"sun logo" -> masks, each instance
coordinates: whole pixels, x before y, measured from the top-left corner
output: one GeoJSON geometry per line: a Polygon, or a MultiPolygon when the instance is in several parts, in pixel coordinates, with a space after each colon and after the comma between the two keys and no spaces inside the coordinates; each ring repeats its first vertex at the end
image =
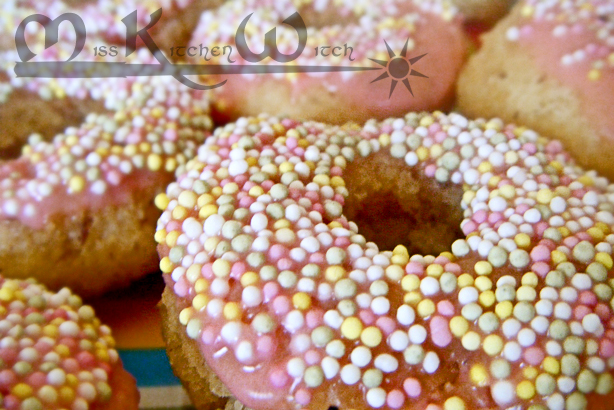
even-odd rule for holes
{"type": "Polygon", "coordinates": [[[385,40],[384,40],[390,59],[386,61],[369,58],[372,61],[386,68],[386,71],[370,83],[372,83],[391,77],[392,78],[389,97],[390,99],[398,82],[401,81],[413,97],[413,92],[408,77],[413,76],[427,78],[429,77],[411,68],[414,64],[428,54],[426,53],[410,59],[406,57],[409,38],[407,40],[399,56],[396,55],[385,40]]]}

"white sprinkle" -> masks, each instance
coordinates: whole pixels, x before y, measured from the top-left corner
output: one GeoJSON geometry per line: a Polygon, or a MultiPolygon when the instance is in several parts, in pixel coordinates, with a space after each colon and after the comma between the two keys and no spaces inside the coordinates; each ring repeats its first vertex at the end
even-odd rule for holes
{"type": "Polygon", "coordinates": [[[370,349],[364,346],[357,346],[351,353],[350,357],[353,364],[358,367],[364,367],[371,362],[372,356],[370,349]]]}
{"type": "Polygon", "coordinates": [[[421,325],[414,325],[409,328],[408,334],[410,341],[414,344],[421,344],[425,341],[427,336],[427,332],[425,328],[421,325]]]}
{"type": "Polygon", "coordinates": [[[424,359],[423,362],[423,367],[426,372],[430,374],[432,374],[436,372],[439,367],[440,363],[440,359],[436,353],[431,351],[426,354],[424,359]]]}
{"type": "Polygon", "coordinates": [[[386,393],[384,389],[379,387],[375,388],[372,388],[367,391],[366,398],[367,402],[371,407],[376,408],[380,408],[385,404],[386,400],[386,393]]]}
{"type": "Polygon", "coordinates": [[[288,361],[287,366],[287,373],[292,377],[297,378],[301,378],[303,375],[306,367],[305,363],[302,359],[298,357],[294,357],[288,361]]]}
{"type": "Polygon", "coordinates": [[[241,334],[241,325],[237,322],[228,322],[221,328],[220,334],[225,341],[230,344],[233,344],[237,342],[241,334]]]}
{"type": "Polygon", "coordinates": [[[514,400],[515,396],[515,388],[510,382],[506,381],[500,381],[491,386],[491,391],[492,397],[499,406],[503,406],[509,404],[514,400]]]}
{"type": "Polygon", "coordinates": [[[248,341],[243,340],[239,343],[235,351],[235,355],[238,361],[244,363],[249,362],[253,357],[253,348],[252,344],[248,341]]]}
{"type": "Polygon", "coordinates": [[[326,379],[331,379],[335,377],[339,372],[340,366],[337,360],[332,357],[328,356],[321,360],[321,366],[326,379]]]}
{"type": "Polygon", "coordinates": [[[411,306],[404,304],[399,307],[397,311],[397,319],[399,323],[405,326],[409,326],[414,322],[415,318],[415,312],[411,306]]]}
{"type": "Polygon", "coordinates": [[[342,381],[347,385],[352,385],[356,383],[360,380],[361,373],[359,368],[352,364],[349,364],[344,366],[341,370],[340,376],[342,381]]]}

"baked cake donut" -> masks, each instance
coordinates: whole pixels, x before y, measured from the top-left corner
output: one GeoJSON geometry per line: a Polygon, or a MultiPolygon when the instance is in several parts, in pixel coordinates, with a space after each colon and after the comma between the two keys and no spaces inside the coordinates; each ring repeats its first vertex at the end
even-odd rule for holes
{"type": "Polygon", "coordinates": [[[611,1],[585,0],[561,1],[521,0],[510,15],[499,23],[491,33],[485,35],[483,48],[470,59],[458,82],[458,108],[469,116],[499,116],[508,121],[528,126],[549,137],[560,139],[582,166],[597,170],[610,178],[614,178],[614,117],[611,110],[614,104],[614,5],[611,1]]]}
{"type": "Polygon", "coordinates": [[[91,307],[82,304],[81,298],[65,288],[56,293],[50,292],[43,286],[30,279],[25,281],[0,278],[0,407],[7,410],[77,409],[106,410],[134,410],[138,408],[139,396],[134,378],[125,371],[114,347],[114,340],[108,327],[101,324],[91,307]]]}
{"type": "Polygon", "coordinates": [[[218,8],[203,13],[192,37],[192,63],[215,64],[250,65],[256,62],[260,65],[336,66],[377,67],[382,70],[354,72],[253,74],[205,76],[204,80],[212,84],[226,83],[214,90],[214,113],[222,120],[265,112],[340,124],[350,120],[363,122],[370,118],[384,118],[414,110],[450,108],[454,98],[454,83],[463,63],[468,43],[465,38],[461,19],[450,2],[445,0],[409,0],[350,1],[238,0],[227,2],[218,8]],[[298,11],[307,28],[307,38],[304,50],[298,51],[297,30],[281,22],[298,11]],[[247,16],[249,20],[245,27],[246,43],[251,53],[261,54],[264,47],[267,52],[257,58],[240,55],[235,40],[235,33],[247,16]],[[276,28],[277,37],[276,46],[265,42],[266,33],[276,28]],[[293,61],[281,64],[279,54],[296,57],[293,61]],[[390,80],[394,80],[394,92],[390,80]]]}
{"type": "MultiPolygon", "coordinates": [[[[54,290],[67,286],[85,296],[100,293],[156,270],[159,262],[153,238],[159,213],[152,200],[174,177],[174,172],[196,154],[197,148],[210,133],[212,126],[207,98],[203,92],[186,87],[171,77],[80,78],[17,78],[8,67],[4,72],[8,78],[0,92],[0,114],[4,133],[11,135],[13,129],[33,133],[24,147],[17,144],[22,136],[15,132],[14,145],[5,148],[0,166],[0,271],[4,276],[18,278],[35,277],[54,290]],[[39,127],[38,117],[52,119],[62,131],[54,136],[39,127]],[[73,111],[68,119],[58,118],[56,114],[73,111]],[[25,118],[36,119],[24,128],[22,123],[25,118]],[[15,159],[16,145],[21,152],[15,159]],[[57,106],[61,109],[54,111],[46,109],[57,106]],[[23,110],[30,114],[21,117],[23,110]]],[[[74,46],[66,41],[40,55],[43,60],[63,61],[74,46]]],[[[88,38],[80,59],[105,60],[93,54],[93,47],[108,44],[94,36],[88,38]]],[[[157,63],[149,51],[141,48],[128,58],[128,62],[157,63]]],[[[16,51],[4,53],[4,62],[16,61],[16,51]]]]}
{"type": "Polygon", "coordinates": [[[181,177],[156,199],[164,211],[158,223],[156,237],[166,284],[161,306],[170,361],[199,409],[222,407],[226,396],[234,396],[226,408],[281,409],[371,409],[376,408],[430,410],[511,409],[549,410],[611,409],[614,371],[613,261],[614,187],[596,173],[578,167],[557,141],[549,141],[527,128],[506,125],[500,120],[469,120],[459,114],[421,113],[358,126],[337,127],[265,116],[242,118],[215,131],[181,177]]]}

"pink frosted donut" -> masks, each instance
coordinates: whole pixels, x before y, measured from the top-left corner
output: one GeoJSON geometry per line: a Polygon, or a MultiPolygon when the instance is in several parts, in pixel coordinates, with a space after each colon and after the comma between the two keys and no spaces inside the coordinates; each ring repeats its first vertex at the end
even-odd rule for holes
{"type": "Polygon", "coordinates": [[[183,378],[199,408],[207,408],[199,397],[231,394],[249,409],[394,409],[439,410],[500,409],[611,409],[614,383],[614,320],[612,302],[613,186],[604,178],[576,166],[559,142],[547,140],[531,130],[505,125],[499,119],[471,121],[458,114],[411,114],[401,118],[342,127],[270,117],[244,118],[215,131],[177,181],[158,197],[164,209],[156,235],[167,287],[163,298],[169,354],[178,375],[183,378]],[[383,249],[362,234],[371,214],[380,219],[392,244],[383,249]],[[454,234],[441,251],[430,253],[438,244],[427,245],[432,237],[447,237],[454,234]],[[223,382],[207,386],[211,372],[223,382]]]}
{"type": "Polygon", "coordinates": [[[560,139],[582,166],[595,169],[610,178],[614,178],[614,117],[611,110],[614,105],[614,4],[607,0],[580,0],[566,1],[522,0],[517,3],[510,15],[499,23],[493,31],[484,37],[484,44],[480,52],[471,58],[459,79],[458,88],[458,105],[461,110],[471,116],[495,116],[527,126],[549,137],[560,139]]]}
{"type": "MultiPolygon", "coordinates": [[[[340,124],[350,120],[363,122],[370,118],[383,118],[393,115],[401,115],[411,110],[450,108],[454,94],[454,84],[465,57],[466,43],[461,19],[449,1],[434,0],[422,1],[379,0],[375,1],[306,1],[242,0],[227,2],[218,8],[203,13],[189,45],[197,50],[191,59],[193,63],[208,64],[221,63],[235,65],[253,65],[239,55],[235,41],[235,32],[247,16],[253,13],[246,27],[247,45],[254,54],[262,53],[266,33],[276,26],[279,53],[290,55],[296,51],[298,43],[296,30],[281,22],[298,10],[307,28],[307,42],[304,50],[291,64],[300,66],[341,65],[359,67],[380,67],[378,71],[331,73],[254,74],[206,76],[206,81],[212,84],[227,80],[227,84],[215,89],[214,109],[219,117],[234,119],[243,115],[257,115],[262,112],[290,115],[296,118],[306,118],[340,124]],[[384,68],[369,59],[378,59],[385,67],[389,60],[395,62],[384,68]],[[411,70],[423,74],[426,78],[409,74],[411,70]],[[387,73],[388,77],[373,83],[375,79],[387,73]],[[217,57],[212,56],[214,46],[218,46],[217,57]],[[407,40],[406,55],[400,55],[407,40]],[[397,85],[391,95],[391,80],[397,85]],[[424,54],[424,58],[410,61],[424,54]],[[413,93],[403,84],[407,82],[413,93]]],[[[278,63],[267,57],[256,64],[274,65],[278,63]]]]}
{"type": "MultiPolygon", "coordinates": [[[[2,73],[5,81],[0,88],[0,114],[4,133],[11,137],[0,161],[0,271],[7,277],[25,278],[33,276],[54,290],[67,285],[84,296],[99,293],[156,270],[158,262],[153,235],[159,214],[152,200],[173,178],[174,172],[196,154],[197,148],[210,133],[209,104],[203,93],[184,86],[171,77],[106,78],[76,79],[16,78],[11,67],[2,73]],[[22,148],[20,131],[33,134],[22,148]]],[[[56,46],[42,52],[34,60],[63,61],[74,46],[70,41],[60,41],[56,46]]],[[[104,57],[94,55],[94,47],[107,44],[101,36],[89,36],[79,59],[105,61],[104,57]]],[[[128,62],[157,63],[146,49],[139,49],[128,58],[128,62]]],[[[15,50],[2,53],[3,66],[18,60],[15,50]]]]}
{"type": "Polygon", "coordinates": [[[7,410],[78,409],[103,410],[137,410],[139,397],[134,378],[124,370],[114,346],[115,342],[108,327],[101,324],[92,307],[82,304],[81,298],[65,288],[56,293],[50,292],[43,286],[31,280],[23,281],[0,278],[0,406],[7,410]]]}

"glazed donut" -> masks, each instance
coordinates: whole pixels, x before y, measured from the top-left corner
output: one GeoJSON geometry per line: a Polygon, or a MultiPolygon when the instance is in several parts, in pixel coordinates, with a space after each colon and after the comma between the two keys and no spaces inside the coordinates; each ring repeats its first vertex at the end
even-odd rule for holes
{"type": "Polygon", "coordinates": [[[114,347],[114,340],[108,327],[101,324],[91,307],[82,304],[81,298],[65,288],[56,293],[50,292],[43,286],[30,279],[25,281],[0,278],[0,406],[5,410],[75,409],[110,410],[120,409],[134,410],[138,408],[139,395],[134,378],[125,371],[114,347]]]}
{"type": "MultiPolygon", "coordinates": [[[[289,65],[335,65],[379,67],[383,70],[360,72],[322,73],[295,73],[268,75],[255,74],[208,76],[204,79],[212,84],[227,80],[224,85],[215,89],[214,112],[221,120],[265,112],[341,124],[350,120],[362,122],[374,117],[382,119],[394,115],[401,115],[410,110],[449,108],[452,103],[456,78],[464,61],[467,44],[460,19],[449,2],[440,0],[412,1],[383,0],[364,2],[306,1],[240,0],[225,3],[217,9],[204,12],[194,32],[190,46],[199,50],[192,59],[192,63],[209,64],[220,63],[238,65],[250,65],[238,53],[235,41],[235,31],[247,16],[253,13],[246,27],[247,45],[253,53],[260,53],[264,46],[265,33],[276,26],[278,51],[289,56],[294,53],[298,44],[296,31],[281,22],[298,10],[307,27],[307,41],[304,51],[289,65]],[[388,78],[394,79],[397,90],[392,92],[391,81],[373,81],[386,73],[388,78]],[[335,51],[338,56],[323,57],[320,46],[327,46],[325,54],[335,51]],[[428,77],[408,76],[410,68],[428,77]],[[212,57],[213,46],[218,46],[218,57],[212,57]],[[427,53],[424,58],[413,62],[407,61],[427,53]],[[407,40],[406,56],[400,56],[407,40]],[[402,84],[406,80],[414,95],[402,84]],[[370,59],[379,59],[381,65],[374,64],[370,59]],[[396,54],[395,64],[385,66],[394,59],[396,54]],[[232,51],[221,46],[231,46],[232,51]],[[390,46],[390,55],[386,43],[390,46]]],[[[271,58],[265,58],[257,64],[277,65],[271,58]]]]}
{"type": "MultiPolygon", "coordinates": [[[[212,125],[208,112],[208,102],[203,93],[184,86],[171,77],[22,79],[5,70],[7,76],[12,75],[2,90],[0,111],[9,112],[3,117],[3,129],[10,135],[13,124],[23,131],[37,132],[41,128],[20,127],[19,110],[41,109],[29,114],[30,118],[52,118],[63,131],[51,139],[49,133],[32,135],[18,158],[4,157],[0,165],[0,271],[7,277],[21,278],[34,277],[54,290],[67,286],[85,296],[100,293],[156,270],[159,261],[152,238],[159,213],[152,200],[173,179],[173,172],[196,154],[197,148],[210,133],[212,125]],[[70,111],[71,107],[82,108],[68,120],[53,118],[57,112],[44,110],[51,105],[62,107],[61,112],[70,111]],[[85,115],[83,109],[92,106],[96,109],[85,115]]],[[[61,62],[67,49],[72,51],[73,44],[62,42],[41,57],[61,62]]],[[[129,57],[128,62],[157,63],[148,50],[140,49],[129,57]]],[[[93,60],[101,60],[93,55],[93,46],[103,44],[95,37],[87,42],[83,52],[93,60]]],[[[16,61],[14,51],[5,53],[5,62],[16,61]]],[[[6,151],[14,155],[15,149],[9,146],[6,151]]],[[[21,138],[15,133],[14,142],[21,138]]]]}
{"type": "Polygon", "coordinates": [[[581,165],[599,171],[610,179],[614,178],[614,118],[611,113],[614,99],[614,5],[608,1],[588,0],[563,2],[535,0],[524,0],[518,2],[510,15],[499,23],[492,32],[484,36],[484,46],[468,63],[458,81],[458,108],[469,116],[499,116],[505,120],[528,126],[549,137],[560,139],[581,165]]]}
{"type": "MultiPolygon", "coordinates": [[[[206,408],[210,397],[231,395],[252,409],[370,409],[375,408],[435,410],[490,409],[610,409],[614,384],[614,336],[612,308],[613,186],[604,178],[578,167],[557,141],[549,141],[532,131],[495,120],[469,120],[459,114],[418,114],[357,126],[336,127],[273,117],[242,118],[215,131],[181,177],[157,198],[164,211],[158,223],[156,237],[166,284],[162,305],[168,351],[173,367],[190,391],[198,408],[206,408]],[[396,244],[381,248],[362,234],[363,223],[379,217],[386,223],[380,227],[396,244]],[[446,251],[422,244],[433,237],[447,238],[446,251]]],[[[221,406],[218,397],[211,406],[221,406]]]]}

